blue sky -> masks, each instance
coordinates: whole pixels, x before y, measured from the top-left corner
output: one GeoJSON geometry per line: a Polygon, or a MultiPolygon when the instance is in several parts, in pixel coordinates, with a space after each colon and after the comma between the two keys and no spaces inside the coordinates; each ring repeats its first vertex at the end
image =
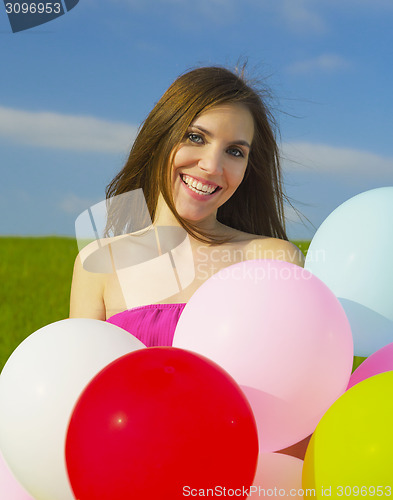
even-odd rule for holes
{"type": "Polygon", "coordinates": [[[194,2],[182,0],[80,0],[79,4],[67,14],[51,22],[24,32],[12,34],[4,8],[0,5],[0,59],[1,63],[0,94],[0,234],[35,235],[74,235],[74,222],[79,213],[104,198],[105,186],[122,166],[138,126],[168,86],[181,73],[194,66],[216,64],[233,67],[239,58],[248,58],[250,74],[264,79],[275,96],[271,103],[280,125],[286,189],[294,204],[312,223],[305,226],[295,220],[295,214],[288,210],[288,233],[291,238],[311,238],[322,221],[341,203],[362,191],[393,184],[392,70],[393,50],[393,2],[388,0],[201,0],[194,2]]]}

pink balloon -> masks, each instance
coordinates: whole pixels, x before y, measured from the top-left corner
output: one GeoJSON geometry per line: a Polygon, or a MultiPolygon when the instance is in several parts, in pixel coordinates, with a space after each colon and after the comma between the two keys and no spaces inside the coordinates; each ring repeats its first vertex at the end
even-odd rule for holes
{"type": "Polygon", "coordinates": [[[173,346],[194,351],[211,359],[228,371],[242,388],[248,398],[257,421],[261,452],[277,451],[298,442],[313,432],[320,419],[333,402],[345,391],[351,372],[353,356],[353,343],[349,323],[339,301],[323,282],[306,270],[287,262],[270,260],[253,260],[239,263],[221,270],[202,285],[191,298],[180,317],[174,337],[173,346]]]}
{"type": "Polygon", "coordinates": [[[354,372],[351,376],[347,389],[349,389],[358,383],[368,378],[381,373],[393,370],[393,343],[390,343],[377,351],[370,356],[364,361],[361,364],[354,372]]]}
{"type": "Polygon", "coordinates": [[[14,476],[9,468],[0,451],[0,498],[6,500],[33,500],[33,498],[27,493],[14,476]]]}
{"type": "Polygon", "coordinates": [[[256,474],[248,498],[273,497],[287,497],[303,499],[301,492],[302,488],[302,477],[303,461],[297,458],[287,455],[279,453],[263,453],[259,455],[256,474]]]}

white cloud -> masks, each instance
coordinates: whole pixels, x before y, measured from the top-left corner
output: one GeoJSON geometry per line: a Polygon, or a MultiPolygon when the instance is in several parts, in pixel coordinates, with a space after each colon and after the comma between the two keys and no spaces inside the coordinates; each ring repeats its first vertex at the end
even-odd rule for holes
{"type": "MultiPolygon", "coordinates": [[[[190,29],[195,31],[195,26],[201,21],[210,25],[221,26],[236,25],[239,18],[243,18],[250,7],[264,20],[268,19],[272,14],[279,24],[285,23],[287,30],[303,33],[326,32],[325,20],[316,11],[313,5],[309,6],[309,0],[275,0],[271,1],[261,0],[199,0],[195,2],[184,0],[110,0],[112,5],[140,15],[150,15],[154,18],[158,15],[164,16],[167,24],[173,26],[178,30],[187,31],[188,35],[190,29]]],[[[109,0],[94,0],[104,6],[109,0]]]]}
{"type": "Polygon", "coordinates": [[[302,61],[298,61],[293,63],[287,67],[287,71],[293,74],[308,74],[317,72],[328,73],[332,73],[334,72],[348,69],[351,65],[351,63],[341,56],[336,54],[326,53],[314,58],[307,59],[302,61]]]}
{"type": "Polygon", "coordinates": [[[316,144],[304,142],[285,143],[282,147],[282,155],[284,162],[284,169],[291,171],[296,171],[327,174],[333,174],[336,176],[343,176],[354,175],[353,179],[368,178],[381,179],[381,182],[393,182],[393,158],[380,155],[365,151],[348,148],[344,148],[336,147],[324,144],[316,144]]]}
{"type": "Polygon", "coordinates": [[[90,116],[74,115],[68,115],[51,112],[36,112],[13,109],[0,106],[0,137],[9,139],[18,144],[49,148],[78,151],[107,152],[124,152],[129,149],[136,135],[137,127],[126,123],[108,121],[90,116]]]}
{"type": "Polygon", "coordinates": [[[319,35],[325,34],[331,30],[332,26],[330,13],[340,16],[343,12],[355,15],[363,15],[369,12],[385,13],[393,9],[393,0],[277,0],[273,1],[253,0],[200,0],[196,2],[189,2],[185,0],[111,0],[115,4],[124,5],[138,12],[151,10],[158,6],[162,6],[171,11],[169,18],[187,30],[191,19],[194,24],[196,17],[200,15],[210,22],[220,25],[232,23],[251,5],[254,9],[258,9],[265,18],[267,12],[278,18],[280,23],[284,23],[286,30],[302,36],[319,35]]]}
{"type": "Polygon", "coordinates": [[[312,4],[312,9],[308,0],[278,0],[276,6],[280,15],[292,31],[309,34],[316,33],[325,33],[327,30],[327,26],[323,18],[315,9],[315,4],[312,4]]]}
{"type": "MultiPolygon", "coordinates": [[[[242,3],[237,0],[200,0],[197,2],[190,2],[185,0],[112,0],[112,2],[130,9],[139,13],[150,13],[155,14],[164,8],[166,12],[166,22],[176,25],[176,29],[186,30],[195,29],[195,24],[199,19],[211,24],[221,26],[233,23],[246,7],[242,3]]],[[[250,1],[256,1],[254,0],[243,0],[243,2],[250,1]]]]}
{"type": "MultiPolygon", "coordinates": [[[[276,0],[273,4],[276,11],[289,30],[297,34],[304,35],[318,35],[327,33],[332,27],[328,19],[327,12],[333,13],[337,16],[344,12],[350,13],[354,16],[370,13],[378,13],[384,15],[385,13],[393,10],[393,4],[392,0],[290,0],[276,0]]],[[[264,9],[269,4],[258,0],[247,0],[264,9]]]]}
{"type": "Polygon", "coordinates": [[[92,206],[97,203],[97,200],[81,197],[74,194],[67,195],[59,202],[58,207],[64,212],[68,214],[74,215],[78,215],[92,206]]]}

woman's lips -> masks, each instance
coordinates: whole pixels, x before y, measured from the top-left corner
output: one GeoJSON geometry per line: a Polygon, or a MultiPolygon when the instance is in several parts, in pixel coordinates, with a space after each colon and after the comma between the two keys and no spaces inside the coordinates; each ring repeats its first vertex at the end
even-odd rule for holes
{"type": "Polygon", "coordinates": [[[215,190],[220,189],[220,186],[213,182],[200,178],[188,175],[183,173],[180,176],[182,180],[187,186],[195,189],[199,192],[210,194],[214,192],[215,190]]]}
{"type": "Polygon", "coordinates": [[[200,201],[206,201],[214,196],[218,192],[223,188],[214,183],[209,183],[202,179],[186,175],[188,174],[180,174],[181,181],[190,196],[200,201]],[[193,185],[190,185],[191,181],[193,185]],[[201,190],[205,188],[205,191],[201,190]]]}

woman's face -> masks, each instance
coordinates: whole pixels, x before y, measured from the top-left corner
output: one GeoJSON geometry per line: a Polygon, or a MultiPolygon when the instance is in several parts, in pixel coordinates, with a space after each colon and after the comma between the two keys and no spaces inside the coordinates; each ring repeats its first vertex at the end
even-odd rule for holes
{"type": "Polygon", "coordinates": [[[172,182],[173,196],[177,212],[184,219],[195,222],[199,222],[215,218],[217,209],[230,198],[242,181],[246,170],[251,145],[254,133],[254,124],[252,116],[248,108],[240,104],[223,104],[201,113],[191,124],[183,141],[173,156],[172,167],[172,182]]]}

